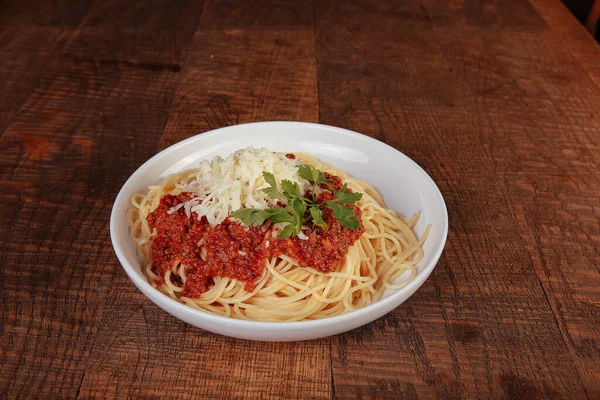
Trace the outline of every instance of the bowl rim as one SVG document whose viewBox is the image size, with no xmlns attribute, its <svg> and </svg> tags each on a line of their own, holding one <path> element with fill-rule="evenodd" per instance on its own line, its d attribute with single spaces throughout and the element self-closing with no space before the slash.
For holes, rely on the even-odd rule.
<svg viewBox="0 0 600 400">
<path fill-rule="evenodd" d="M 447 242 L 448 226 L 448 215 L 445 201 L 438 187 L 426 171 L 409 157 L 400 151 L 384 142 L 363 134 L 343 128 L 316 123 L 292 121 L 265 121 L 239 124 L 219 128 L 195 135 L 173 144 L 157 153 L 137 168 L 121 187 L 113 203 L 110 219 L 110 235 L 113 248 L 122 267 L 138 289 L 153 302 L 168 305 L 185 314 L 219 324 L 237 325 L 241 328 L 249 327 L 308 329 L 330 324 L 340 324 L 367 316 L 375 310 L 393 305 L 398 297 L 402 297 L 404 293 L 416 291 L 429 276 L 437 264 Z M 342 314 L 325 318 L 313 320 L 289 321 L 253 321 L 222 316 L 196 309 L 175 300 L 159 291 L 150 284 L 145 277 L 137 273 L 136 268 L 128 262 L 119 242 L 116 225 L 117 218 L 126 218 L 117 214 L 118 206 L 126 195 L 125 188 L 158 159 L 185 146 L 201 137 L 209 137 L 222 134 L 240 129 L 240 127 L 273 125 L 275 124 L 304 126 L 308 128 L 331 130 L 341 134 L 389 148 L 396 152 L 410 164 L 421 172 L 427 184 L 433 188 L 442 211 L 442 226 L 441 239 L 429 263 L 423 265 L 417 276 L 403 287 L 394 291 L 388 296 L 361 308 Z M 394 309 L 401 303 L 390 308 Z M 414 294 L 410 293 L 407 299 Z"/>
</svg>

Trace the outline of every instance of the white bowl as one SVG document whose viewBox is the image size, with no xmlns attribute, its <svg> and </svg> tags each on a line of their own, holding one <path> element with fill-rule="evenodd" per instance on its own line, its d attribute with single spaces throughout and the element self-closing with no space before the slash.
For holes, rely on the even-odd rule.
<svg viewBox="0 0 600 400">
<path fill-rule="evenodd" d="M 197 327 L 216 333 L 238 338 L 267 341 L 291 341 L 313 339 L 341 333 L 369 323 L 389 312 L 409 298 L 423 283 L 433 270 L 442 252 L 447 237 L 448 221 L 445 203 L 439 189 L 423 169 L 399 151 L 375 139 L 344 129 L 317 124 L 294 122 L 264 122 L 231 126 L 200 134 L 169 147 L 147 161 L 129 178 L 120 191 L 113 205 L 110 224 L 112 242 L 117 256 L 127 274 L 136 286 L 154 303 L 172 315 Z M 265 147 L 274 151 L 307 152 L 374 186 L 383 195 L 388 207 L 409 216 L 421 209 L 422 215 L 414 230 L 419 237 L 430 224 L 431 231 L 423 247 L 424 257 L 418 266 L 419 272 L 413 280 L 400 290 L 385 293 L 382 299 L 368 306 L 346 314 L 319 320 L 292 322 L 253 322 L 223 317 L 190 308 L 161 293 L 150 285 L 142 272 L 142 262 L 137 258 L 136 247 L 129 237 L 126 211 L 130 206 L 130 198 L 133 193 L 146 191 L 148 186 L 157 183 L 170 174 L 198 165 L 198 160 L 211 159 L 217 155 L 224 157 L 237 150 L 251 146 L 258 148 Z"/>
</svg>

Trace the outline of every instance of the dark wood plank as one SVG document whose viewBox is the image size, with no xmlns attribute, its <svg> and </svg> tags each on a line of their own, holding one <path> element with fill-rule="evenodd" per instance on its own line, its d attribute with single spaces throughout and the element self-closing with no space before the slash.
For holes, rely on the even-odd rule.
<svg viewBox="0 0 600 400">
<path fill-rule="evenodd" d="M 598 300 L 598 258 L 591 249 L 596 246 L 598 227 L 591 202 L 598 200 L 597 164 L 598 126 L 593 117 L 600 94 L 573 57 L 551 41 L 552 32 L 529 4 L 516 4 L 519 15 L 514 17 L 509 6 L 490 12 L 473 3 L 377 4 L 365 3 L 320 5 L 316 13 L 320 122 L 352 128 L 388 142 L 420 163 L 437 181 L 448 203 L 451 228 L 445 253 L 432 277 L 415 296 L 384 319 L 363 329 L 333 338 L 334 393 L 341 398 L 384 397 L 399 393 L 409 397 L 489 397 L 501 393 L 509 397 L 597 397 L 596 319 L 590 317 Z M 581 255 L 577 238 L 585 236 L 588 249 Z M 564 193 L 571 203 L 556 201 L 556 193 Z M 573 341 L 564 332 L 571 326 Z M 567 216 L 555 209 L 568 209 Z"/>
<path fill-rule="evenodd" d="M 218 17 L 212 18 L 218 12 L 207 6 L 184 69 L 172 111 L 160 146 L 164 147 L 196 134 L 221 127 L 241 123 L 274 120 L 292 120 L 314 122 L 318 121 L 316 69 L 313 29 L 229 29 L 228 16 L 219 16 L 225 20 L 219 23 L 225 28 L 219 29 L 217 23 Z M 271 27 L 271 15 L 266 13 L 265 18 L 244 22 L 250 26 Z"/>
<path fill-rule="evenodd" d="M 80 396 L 97 397 L 97 393 L 111 393 L 111 382 L 102 387 L 91 386 L 98 371 L 92 368 L 91 355 L 98 357 L 97 348 L 106 348 L 98 339 L 116 311 L 110 301 L 123 295 L 124 315 L 135 309 L 132 319 L 146 329 L 143 306 L 148 304 L 131 284 L 120 267 L 110 244 L 108 223 L 112 201 L 127 175 L 153 154 L 164 128 L 179 77 L 177 68 L 154 68 L 154 61 L 177 66 L 186 44 L 191 43 L 195 27 L 179 32 L 179 40 L 169 40 L 170 48 L 158 40 L 176 36 L 175 31 L 161 33 L 153 50 L 152 37 L 146 37 L 146 31 L 159 24 L 160 16 L 150 12 L 137 12 L 136 27 L 121 26 L 118 14 L 105 15 L 102 21 L 105 41 L 115 43 L 114 52 L 99 48 L 98 53 L 107 59 L 69 57 L 83 47 L 80 42 L 89 28 L 85 21 L 60 56 L 46 66 L 41 80 L 0 139 L 2 202 L 0 241 L 7 244 L 1 255 L 0 286 L 3 321 L 1 339 L 0 398 L 22 397 L 73 398 Z M 113 337 L 109 343 L 125 338 L 120 349 L 109 349 L 129 361 L 130 343 L 142 344 L 135 336 Z M 127 52 L 118 47 L 118 40 L 127 43 L 145 43 L 140 57 L 121 59 Z M 138 357 L 126 370 L 137 373 L 148 366 Z M 186 18 L 198 21 L 203 8 L 188 8 Z M 136 388 L 123 380 L 115 394 L 130 393 Z M 89 11 L 92 18 L 99 13 L 96 6 Z M 103 354 L 106 361 L 111 354 Z"/>
<path fill-rule="evenodd" d="M 597 328 L 600 321 L 600 255 L 600 230 L 598 206 L 600 184 L 599 163 L 600 140 L 597 104 L 600 100 L 600 91 L 583 69 L 570 55 L 568 49 L 552 47 L 552 38 L 541 41 L 520 38 L 520 46 L 544 55 L 532 63 L 507 64 L 507 69 L 520 87 L 521 95 L 514 106 L 529 111 L 520 117 L 521 129 L 516 122 L 515 115 L 507 115 L 503 122 L 519 129 L 511 137 L 519 167 L 511 170 L 504 177 L 508 191 L 509 205 L 519 228 L 565 341 L 590 398 L 600 397 L 600 334 Z"/>
<path fill-rule="evenodd" d="M 203 9 L 203 2 L 191 0 L 180 1 L 158 0 L 149 1 L 143 0 L 105 0 L 94 4 L 84 23 L 71 40 L 68 53 L 64 56 L 76 60 L 90 60 L 102 62 L 128 62 L 142 69 L 159 70 L 166 70 L 177 72 L 181 69 L 181 63 L 185 58 L 185 51 L 191 42 Z"/>
<path fill-rule="evenodd" d="M 505 32 L 548 32 L 548 26 L 537 14 L 534 7 L 527 1 L 512 1 L 508 3 L 500 3 L 463 0 L 455 0 L 451 4 L 434 0 L 424 0 L 421 7 L 431 20 L 432 24 L 436 29 L 444 28 L 453 30 L 457 38 L 461 33 L 488 32 L 493 32 L 500 35 Z"/>
<path fill-rule="evenodd" d="M 52 62 L 54 55 L 58 53 L 68 38 L 86 14 L 91 2 L 87 2 L 68 0 L 54 2 L 52 6 L 46 2 L 25 2 L 17 0 L 6 0 L 0 3 L 0 80 L 2 87 L 0 94 L 0 136 L 38 83 L 44 69 L 47 64 Z M 69 9 L 68 14 L 62 11 Z"/>
<path fill-rule="evenodd" d="M 600 87 L 600 46 L 585 27 L 579 23 L 560 0 L 531 0 L 532 3 L 555 33 L 556 40 L 562 42 L 562 47 L 571 52 L 578 62 L 589 75 L 596 85 Z"/>
<path fill-rule="evenodd" d="M 202 331 L 177 320 L 151 304 L 146 298 L 136 301 L 135 307 L 131 307 L 131 298 L 125 290 L 123 295 L 116 295 L 109 305 L 112 310 L 111 321 L 107 321 L 97 334 L 98 338 L 89 359 L 80 393 L 83 398 L 104 398 L 109 397 L 210 399 L 255 398 L 328 398 L 330 393 L 329 360 L 329 347 L 319 342 L 293 343 L 263 343 L 232 339 Z M 140 314 L 144 316 L 143 320 L 138 319 Z"/>
<path fill-rule="evenodd" d="M 306 29 L 313 30 L 313 9 L 310 4 L 294 2 L 283 0 L 255 0 L 251 2 L 241 2 L 234 0 L 207 0 L 202 20 L 202 29 L 235 29 L 264 30 L 271 29 L 275 30 Z"/>
<path fill-rule="evenodd" d="M 28 2 L 24 2 L 17 0 L 3 0 L 0 4 L 0 27 L 17 26 L 34 30 L 33 28 L 55 28 L 73 30 L 79 25 L 82 20 L 87 14 L 94 1 L 62 0 L 55 0 L 51 2 L 36 0 Z M 31 49 L 28 50 L 32 53 L 36 53 Z"/>
<path fill-rule="evenodd" d="M 550 33 L 543 36 L 521 35 L 508 35 L 500 40 L 479 38 L 474 40 L 470 47 L 493 49 L 497 76 L 506 82 L 509 78 L 516 90 L 508 106 L 494 106 L 494 96 L 484 96 L 479 103 L 486 116 L 486 123 L 496 154 L 504 147 L 504 157 L 495 165 L 505 170 L 495 175 L 504 183 L 508 205 L 532 260 L 532 265 L 539 278 L 564 340 L 589 397 L 599 397 L 600 336 L 597 331 L 600 275 L 598 250 L 600 243 L 597 207 L 600 178 L 598 171 L 600 140 L 597 134 L 600 130 L 597 115 L 597 105 L 600 100 L 600 92 L 580 64 L 561 43 L 556 34 Z M 501 146 L 497 138 L 505 136 L 506 146 Z M 494 94 L 508 100 L 507 92 Z"/>
<path fill-rule="evenodd" d="M 0 278 L 4 319 L 2 339 L 2 356 L 0 393 L 5 397 L 76 397 L 87 362 L 104 320 L 111 318 L 110 298 L 120 291 L 135 300 L 126 303 L 129 308 L 143 300 L 129 283 L 112 252 L 108 228 L 111 203 L 123 181 L 123 171 L 130 171 L 152 154 L 165 123 L 176 79 L 173 73 L 144 71 L 113 66 L 77 65 L 60 63 L 43 77 L 41 85 L 30 97 L 18 117 L 9 126 L 1 141 L 2 161 L 2 240 L 8 245 L 2 255 Z"/>
</svg>

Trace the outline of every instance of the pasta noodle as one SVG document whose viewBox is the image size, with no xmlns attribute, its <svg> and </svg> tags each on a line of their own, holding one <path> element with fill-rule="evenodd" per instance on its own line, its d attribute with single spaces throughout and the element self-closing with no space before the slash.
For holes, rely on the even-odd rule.
<svg viewBox="0 0 600 400">
<path fill-rule="evenodd" d="M 162 197 L 168 194 L 179 195 L 196 176 L 198 170 L 190 170 L 169 176 L 162 184 L 149 187 L 148 193 L 138 193 L 131 197 L 131 207 L 127 213 L 131 239 L 136 243 L 139 257 L 144 262 L 143 271 L 151 284 L 165 295 L 196 309 L 227 317 L 258 321 L 296 321 L 326 318 L 355 310 L 379 300 L 386 290 L 396 290 L 404 286 L 418 274 L 417 265 L 423 257 L 422 245 L 429 231 L 429 226 L 420 239 L 412 231 L 420 216 L 419 211 L 409 219 L 386 207 L 380 194 L 369 185 L 349 176 L 343 171 L 323 163 L 311 156 L 297 153 L 298 160 L 311 166 L 340 177 L 353 192 L 364 193 L 357 205 L 363 213 L 361 217 L 365 231 L 348 250 L 336 271 L 324 273 L 314 268 L 300 267 L 296 261 L 286 255 L 268 258 L 263 274 L 249 291 L 243 281 L 226 277 L 214 277 L 212 285 L 198 297 L 191 298 L 184 295 L 184 287 L 188 278 L 185 271 L 190 267 L 180 262 L 175 262 L 164 276 L 159 276 L 153 268 L 151 245 L 155 235 L 148 221 L 148 217 L 159 204 Z M 206 258 L 206 252 L 202 249 L 201 254 Z"/>
</svg>

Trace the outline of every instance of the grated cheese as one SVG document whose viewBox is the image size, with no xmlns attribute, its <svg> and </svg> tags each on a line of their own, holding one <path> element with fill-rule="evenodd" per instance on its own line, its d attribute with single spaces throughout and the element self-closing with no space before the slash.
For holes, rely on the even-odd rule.
<svg viewBox="0 0 600 400">
<path fill-rule="evenodd" d="M 250 147 L 231 154 L 225 160 L 217 156 L 211 161 L 206 160 L 202 162 L 194 180 L 188 183 L 184 189 L 197 195 L 186 203 L 173 207 L 172 212 L 183 206 L 187 216 L 194 212 L 198 214 L 198 219 L 205 216 L 210 224 L 214 226 L 221 223 L 232 213 L 242 208 L 250 208 L 265 209 L 274 206 L 278 200 L 269 199 L 267 195 L 260 190 L 269 186 L 264 180 L 263 171 L 272 173 L 275 177 L 279 190 L 281 190 L 281 180 L 287 180 L 299 184 L 302 193 L 310 188 L 310 183 L 299 176 L 297 167 L 301 163 L 294 159 L 290 159 L 281 153 L 275 153 L 267 149 L 255 149 Z"/>
</svg>

